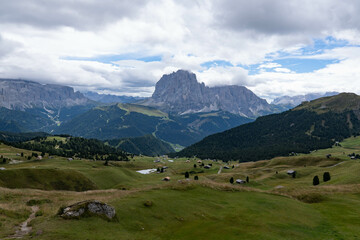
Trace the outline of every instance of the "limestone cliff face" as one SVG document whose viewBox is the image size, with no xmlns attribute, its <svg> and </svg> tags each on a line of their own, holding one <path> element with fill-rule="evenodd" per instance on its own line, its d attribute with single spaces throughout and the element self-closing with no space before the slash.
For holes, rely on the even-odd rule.
<svg viewBox="0 0 360 240">
<path fill-rule="evenodd" d="M 88 104 L 91 101 L 85 97 L 79 92 L 74 92 L 74 89 L 70 87 L 57 85 L 52 85 L 48 84 L 44 85 L 35 82 L 23 80 L 4 79 L 0 79 L 0 107 L 4 107 L 10 109 L 22 110 L 30 108 L 53 108 L 69 107 Z"/>
<path fill-rule="evenodd" d="M 266 112 L 270 111 L 270 106 L 265 100 L 260 98 L 247 88 L 242 86 L 207 87 L 204 83 L 199 83 L 196 78 L 196 75 L 187 71 L 179 70 L 178 71 L 167 75 L 164 75 L 157 83 L 152 97 L 141 102 L 143 105 L 156 107 L 164 111 L 178 114 L 182 114 L 200 112 L 207 112 L 221 110 L 248 117 L 255 117 L 261 115 L 261 112 Z"/>
</svg>

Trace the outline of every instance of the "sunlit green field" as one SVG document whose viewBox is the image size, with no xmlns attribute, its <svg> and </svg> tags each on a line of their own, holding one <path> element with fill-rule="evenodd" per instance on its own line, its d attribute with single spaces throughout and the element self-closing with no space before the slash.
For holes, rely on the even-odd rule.
<svg viewBox="0 0 360 240">
<path fill-rule="evenodd" d="M 17 226 L 27 218 L 31 210 L 25 203 L 32 199 L 43 200 L 39 202 L 40 209 L 35 219 L 31 221 L 32 232 L 23 239 L 215 239 L 360 239 L 360 160 L 349 158 L 348 153 L 360 153 L 360 138 L 346 139 L 340 146 L 296 156 L 275 158 L 271 160 L 245 163 L 202 161 L 206 164 L 212 163 L 212 169 L 204 169 L 197 164 L 198 159 L 175 159 L 161 158 L 159 162 L 153 162 L 158 158 L 136 157 L 128 162 L 110 162 L 109 166 L 105 166 L 104 162 L 76 159 L 72 161 L 59 157 L 28 160 L 26 158 L 31 152 L 0 144 L 0 155 L 22 162 L 14 164 L 0 164 L 5 170 L 0 170 L 0 239 L 5 239 L 15 233 Z M 96 199 L 107 203 L 115 207 L 117 214 L 117 221 L 107 221 L 101 218 L 91 217 L 78 220 L 65 220 L 57 216 L 58 209 L 62 206 L 89 199 Z M 141 174 L 135 171 L 163 167 L 169 167 L 162 173 Z M 250 182 L 245 184 L 230 184 L 230 178 L 245 180 L 248 175 Z M 330 172 L 331 180 L 323 183 L 323 172 Z M 320 185 L 314 187 L 311 182 L 316 174 L 320 180 Z M 297 173 L 295 179 L 286 173 L 294 169 Z M 185 180 L 184 173 L 190 171 L 190 180 Z M 89 187 L 90 191 L 82 191 L 79 185 Z M 149 208 L 143 204 L 147 201 L 154 203 Z M 171 178 L 170 182 L 161 181 L 166 176 Z M 195 174 L 199 177 L 198 181 L 193 180 Z M 227 165 L 231 169 L 223 169 Z M 331 154 L 330 159 L 325 156 Z M 26 157 L 21 157 L 22 152 Z"/>
</svg>

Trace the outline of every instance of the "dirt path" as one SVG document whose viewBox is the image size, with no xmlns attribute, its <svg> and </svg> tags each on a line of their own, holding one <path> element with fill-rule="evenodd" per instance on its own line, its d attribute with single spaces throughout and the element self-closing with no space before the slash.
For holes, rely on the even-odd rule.
<svg viewBox="0 0 360 240">
<path fill-rule="evenodd" d="M 329 168 L 335 167 L 345 162 L 346 161 L 343 161 L 341 162 L 331 166 L 326 167 Z"/>
<path fill-rule="evenodd" d="M 218 172 L 218 174 L 220 174 L 222 170 L 222 166 L 220 166 L 220 168 Z"/>
<path fill-rule="evenodd" d="M 29 218 L 20 225 L 20 229 L 18 229 L 14 235 L 6 239 L 17 239 L 22 238 L 26 235 L 30 233 L 32 229 L 33 228 L 27 225 L 35 218 L 36 214 L 36 213 L 39 209 L 39 207 L 37 206 L 32 206 L 31 209 L 32 209 L 32 213 L 30 214 Z"/>
</svg>

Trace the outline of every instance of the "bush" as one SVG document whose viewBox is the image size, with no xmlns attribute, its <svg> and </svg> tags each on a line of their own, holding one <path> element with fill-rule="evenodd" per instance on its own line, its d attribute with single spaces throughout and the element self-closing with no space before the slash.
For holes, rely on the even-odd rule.
<svg viewBox="0 0 360 240">
<path fill-rule="evenodd" d="M 28 201 L 27 200 L 26 205 L 29 206 L 40 205 L 46 203 L 51 203 L 53 202 L 49 199 L 32 199 Z"/>
<path fill-rule="evenodd" d="M 313 181 L 313 185 L 315 186 L 320 184 L 318 176 L 314 176 Z"/>
<path fill-rule="evenodd" d="M 153 204 L 153 202 L 149 200 L 148 199 L 145 203 L 144 201 L 144 206 L 147 207 L 151 207 Z"/>
<path fill-rule="evenodd" d="M 198 180 L 199 179 L 197 175 L 195 177 L 194 175 L 194 180 Z"/>
<path fill-rule="evenodd" d="M 35 215 L 35 217 L 43 216 L 43 212 L 40 210 L 41 211 L 37 211 Z"/>
<path fill-rule="evenodd" d="M 234 178 L 232 176 L 230 179 L 230 183 L 233 184 L 234 182 Z"/>
<path fill-rule="evenodd" d="M 316 193 L 306 193 L 296 196 L 296 197 L 298 200 L 306 203 L 317 203 L 321 202 L 325 200 L 325 197 L 323 195 Z"/>
<path fill-rule="evenodd" d="M 185 178 L 189 178 L 190 175 L 189 172 L 185 172 Z"/>
<path fill-rule="evenodd" d="M 331 178 L 331 177 L 329 172 L 324 172 L 323 177 L 323 181 L 326 182 L 332 179 Z"/>
</svg>

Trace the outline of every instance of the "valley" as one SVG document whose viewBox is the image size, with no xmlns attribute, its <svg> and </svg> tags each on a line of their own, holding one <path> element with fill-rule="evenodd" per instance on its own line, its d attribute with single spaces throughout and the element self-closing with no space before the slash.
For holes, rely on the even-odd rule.
<svg viewBox="0 0 360 240">
<path fill-rule="evenodd" d="M 5 239 L 15 233 L 16 227 L 30 215 L 31 209 L 25 204 L 33 199 L 40 209 L 30 224 L 33 231 L 23 239 L 33 238 L 42 239 L 132 239 L 165 239 L 171 235 L 173 239 L 214 239 L 218 238 L 231 239 L 238 239 L 239 235 L 248 239 L 358 239 L 360 234 L 356 219 L 359 214 L 360 200 L 359 174 L 360 164 L 359 159 L 350 159 L 349 154 L 360 154 L 360 137 L 350 137 L 341 142 L 339 146 L 315 151 L 310 154 L 299 154 L 287 157 L 277 157 L 270 160 L 244 163 L 201 160 L 204 165 L 213 164 L 209 169 L 200 166 L 199 159 L 136 156 L 128 161 L 110 161 L 107 167 L 103 161 L 80 159 L 69 160 L 62 157 L 49 158 L 46 153 L 43 159 L 26 160 L 20 156 L 22 152 L 26 157 L 34 152 L 0 144 L 0 155 L 13 160 L 19 160 L 17 164 L 0 164 L 4 169 L 0 171 L 0 239 Z M 89 199 L 94 199 L 105 202 L 116 208 L 117 221 L 108 221 L 95 217 L 82 218 L 78 220 L 64 220 L 56 214 L 61 206 Z M 139 170 L 158 168 L 168 166 L 163 173 L 139 174 Z M 244 184 L 229 183 L 231 177 L 244 180 L 249 176 L 249 182 Z M 323 183 L 323 172 L 330 172 L 331 180 Z M 319 176 L 321 183 L 317 186 L 313 186 L 312 182 L 315 175 Z M 63 184 L 51 184 L 54 173 Z M 287 174 L 288 169 L 296 171 L 295 178 Z M 184 176 L 187 171 L 191 174 L 187 181 Z M 90 186 L 86 191 L 76 186 Z M 170 177 L 171 181 L 161 181 L 165 177 Z M 193 180 L 196 175 L 200 180 Z M 150 201 L 150 206 L 143 205 Z M 222 166 L 222 172 L 217 173 Z"/>
<path fill-rule="evenodd" d="M 59 240 L 360 240 L 360 70 L 359 18 L 360 1 L 244 0 L 155 1 L 33 0 L 12 1 L 0 0 L 0 240 L 22 239 Z"/>
</svg>

